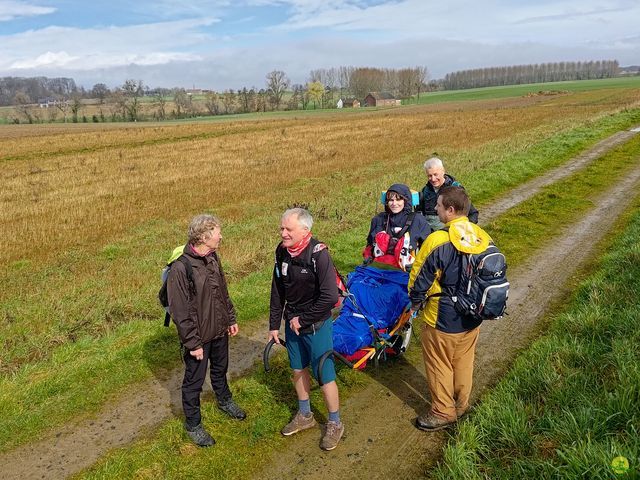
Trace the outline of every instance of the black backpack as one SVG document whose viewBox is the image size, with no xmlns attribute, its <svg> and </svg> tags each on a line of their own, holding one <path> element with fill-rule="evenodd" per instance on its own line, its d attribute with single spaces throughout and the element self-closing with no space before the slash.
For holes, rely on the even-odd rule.
<svg viewBox="0 0 640 480">
<path fill-rule="evenodd" d="M 161 272 L 162 285 L 158 294 L 158 298 L 161 305 L 165 310 L 164 326 L 167 327 L 170 325 L 170 314 L 168 308 L 169 302 L 168 304 L 167 282 L 170 269 L 175 262 L 179 261 L 184 265 L 189 285 L 189 291 L 190 299 L 195 298 L 196 292 L 195 283 L 193 277 L 193 268 L 190 261 L 183 255 L 180 255 L 177 259 L 167 264 Z"/>
<path fill-rule="evenodd" d="M 460 252 L 461 260 L 461 274 L 455 295 L 451 296 L 456 311 L 462 315 L 470 317 L 476 320 L 491 320 L 501 318 L 505 312 L 510 285 L 506 277 L 507 266 L 505 257 L 494 244 L 490 244 L 485 251 L 478 254 L 468 254 Z"/>
</svg>

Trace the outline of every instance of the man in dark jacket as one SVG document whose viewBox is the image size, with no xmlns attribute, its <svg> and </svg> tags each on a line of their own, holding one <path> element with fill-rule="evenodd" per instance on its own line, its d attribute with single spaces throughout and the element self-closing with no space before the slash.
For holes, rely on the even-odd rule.
<svg viewBox="0 0 640 480">
<path fill-rule="evenodd" d="M 336 272 L 326 246 L 313 238 L 311 231 L 313 220 L 309 212 L 300 208 L 292 208 L 283 214 L 280 227 L 282 240 L 277 249 L 271 290 L 269 338 L 279 344 L 278 332 L 283 318 L 285 325 L 285 336 L 290 365 L 293 370 L 293 382 L 298 398 L 299 410 L 289 424 L 282 429 L 282 434 L 288 436 L 315 426 L 316 422 L 310 408 L 310 377 L 307 367 L 311 366 L 314 376 L 318 379 L 319 361 L 323 354 L 333 349 L 331 310 L 338 301 L 338 290 L 336 282 Z M 338 388 L 335 379 L 334 362 L 330 356 L 323 364 L 322 379 L 324 383 L 321 388 L 329 414 L 325 433 L 321 442 L 321 448 L 328 451 L 336 448 L 344 431 L 344 424 L 340 421 Z"/>
<path fill-rule="evenodd" d="M 445 170 L 441 159 L 437 157 L 432 157 L 425 161 L 424 166 L 425 172 L 428 178 L 428 182 L 423 188 L 420 193 L 419 204 L 415 210 L 422 213 L 429 223 L 433 231 L 441 229 L 444 225 L 439 219 L 436 210 L 436 205 L 439 191 L 442 188 L 450 186 L 462 186 L 455 178 L 445 173 Z M 479 212 L 471 203 L 468 215 L 468 220 L 477 225 Z"/>
<path fill-rule="evenodd" d="M 247 416 L 233 400 L 226 378 L 229 352 L 228 335 L 235 336 L 238 332 L 235 310 L 228 293 L 226 280 L 220 261 L 216 252 L 222 238 L 220 220 L 210 215 L 197 215 L 191 222 L 188 231 L 188 242 L 183 251 L 183 256 L 190 266 L 189 273 L 184 261 L 177 261 L 172 264 L 167 281 L 167 293 L 170 313 L 176 325 L 183 349 L 185 372 L 182 388 L 182 400 L 186 421 L 186 431 L 197 445 L 204 447 L 213 445 L 215 441 L 204 428 L 201 421 L 200 396 L 205 378 L 208 364 L 210 364 L 210 380 L 220 409 L 232 417 L 242 420 Z"/>
</svg>

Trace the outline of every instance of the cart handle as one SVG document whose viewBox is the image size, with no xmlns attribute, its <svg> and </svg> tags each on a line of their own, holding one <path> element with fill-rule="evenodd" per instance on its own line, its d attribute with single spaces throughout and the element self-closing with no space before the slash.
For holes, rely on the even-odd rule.
<svg viewBox="0 0 640 480">
<path fill-rule="evenodd" d="M 324 364 L 327 358 L 332 355 L 350 368 L 354 368 L 353 363 L 348 360 L 343 356 L 339 353 L 334 350 L 329 350 L 323 354 L 320 358 L 318 365 L 318 373 L 317 377 L 319 385 L 322 387 L 324 384 L 322 377 L 322 372 Z"/>
<path fill-rule="evenodd" d="M 272 338 L 267 344 L 263 352 L 263 360 L 265 372 L 269 372 L 270 370 L 269 359 L 270 352 L 272 348 L 276 343 L 274 339 Z M 279 338 L 280 344 L 284 347 L 286 347 L 286 343 L 284 339 Z"/>
</svg>

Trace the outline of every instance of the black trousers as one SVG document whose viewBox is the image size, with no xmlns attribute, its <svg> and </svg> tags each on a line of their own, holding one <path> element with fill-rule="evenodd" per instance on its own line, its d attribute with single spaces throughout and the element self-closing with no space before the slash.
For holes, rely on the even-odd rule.
<svg viewBox="0 0 640 480">
<path fill-rule="evenodd" d="M 228 334 L 222 337 L 213 340 L 203 345 L 203 360 L 196 360 L 187 349 L 184 349 L 185 374 L 182 386 L 182 401 L 187 427 L 192 428 L 201 423 L 200 396 L 205 379 L 208 364 L 210 367 L 210 377 L 213 391 L 219 404 L 229 400 L 232 395 L 228 385 L 226 376 L 228 368 L 229 349 L 228 342 Z"/>
</svg>

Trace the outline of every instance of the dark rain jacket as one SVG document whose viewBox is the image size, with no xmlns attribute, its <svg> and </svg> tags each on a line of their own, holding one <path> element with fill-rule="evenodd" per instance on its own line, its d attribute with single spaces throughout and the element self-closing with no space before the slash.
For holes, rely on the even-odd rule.
<svg viewBox="0 0 640 480">
<path fill-rule="evenodd" d="M 419 204 L 415 209 L 426 216 L 437 216 L 436 206 L 438 195 L 431 183 L 427 182 L 419 194 Z M 443 184 L 439 189 L 450 186 L 462 186 L 455 178 L 445 173 L 445 180 Z M 471 203 L 467 219 L 473 223 L 478 223 L 479 212 Z"/>
<path fill-rule="evenodd" d="M 338 300 L 338 288 L 336 282 L 336 271 L 325 245 L 312 238 L 307 248 L 296 257 L 292 257 L 281 243 L 276 250 L 276 260 L 273 273 L 270 306 L 269 330 L 276 330 L 280 328 L 282 318 L 288 321 L 298 315 L 302 329 L 301 333 L 308 333 L 313 331 L 314 326 L 330 317 L 332 309 Z"/>
<path fill-rule="evenodd" d="M 193 275 L 196 291 L 195 297 L 191 298 L 185 266 L 179 261 L 173 263 L 169 272 L 167 283 L 168 306 L 170 314 L 176 325 L 181 343 L 190 351 L 196 350 L 212 340 L 226 335 L 229 326 L 236 324 L 236 313 L 232 302 L 229 296 L 225 277 L 218 255 L 214 252 L 204 257 L 198 256 L 191 250 L 191 246 L 187 243 L 183 253 L 193 267 Z"/>
</svg>

